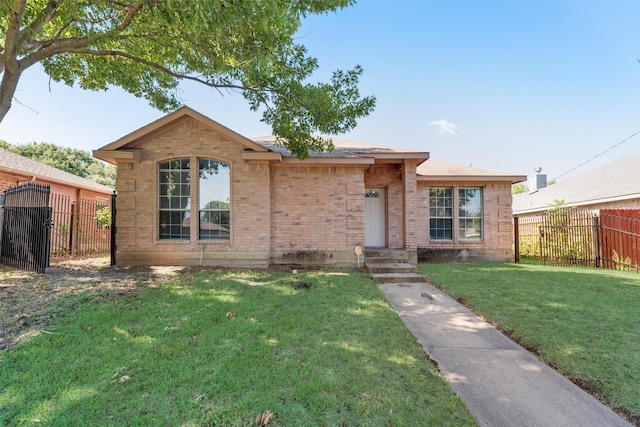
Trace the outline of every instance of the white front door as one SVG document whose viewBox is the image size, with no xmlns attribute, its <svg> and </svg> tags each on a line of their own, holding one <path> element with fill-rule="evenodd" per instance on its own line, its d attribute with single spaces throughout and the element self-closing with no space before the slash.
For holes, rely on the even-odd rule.
<svg viewBox="0 0 640 427">
<path fill-rule="evenodd" d="M 385 189 L 370 189 L 365 191 L 365 246 L 370 247 L 382 247 L 386 246 L 386 225 L 385 216 L 386 206 Z"/>
</svg>

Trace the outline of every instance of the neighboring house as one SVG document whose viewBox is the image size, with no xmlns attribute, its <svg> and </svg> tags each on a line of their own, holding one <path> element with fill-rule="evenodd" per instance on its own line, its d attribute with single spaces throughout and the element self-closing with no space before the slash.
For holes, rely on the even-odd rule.
<svg viewBox="0 0 640 427">
<path fill-rule="evenodd" d="M 67 195 L 74 198 L 84 197 L 91 198 L 102 198 L 109 200 L 113 192 L 112 188 L 94 182 L 31 159 L 0 148 L 0 194 L 9 187 L 28 182 L 50 185 L 52 193 Z"/>
<path fill-rule="evenodd" d="M 109 253 L 110 245 L 110 236 L 105 229 L 109 224 L 99 223 L 96 213 L 98 209 L 104 209 L 110 206 L 113 189 L 107 186 L 102 185 L 20 155 L 0 149 L 0 197 L 7 188 L 29 182 L 50 185 L 49 205 L 52 209 L 52 215 L 53 223 L 50 249 L 53 256 L 101 254 Z"/>
<path fill-rule="evenodd" d="M 335 149 L 332 153 L 310 153 L 310 158 L 301 162 L 269 137 L 249 139 L 186 107 L 176 111 L 94 152 L 95 157 L 117 165 L 117 261 L 119 265 L 146 264 L 177 264 L 256 267 L 281 264 L 356 266 L 355 246 L 380 247 L 406 250 L 412 263 L 417 262 L 418 256 L 510 261 L 513 251 L 511 197 L 511 184 L 525 180 L 525 176 L 506 174 L 431 161 L 427 152 L 366 144 L 334 139 Z"/>
<path fill-rule="evenodd" d="M 634 154 L 621 159 L 552 185 L 547 186 L 543 175 L 532 176 L 536 191 L 518 194 L 513 197 L 513 212 L 520 217 L 524 217 L 541 214 L 559 203 L 566 207 L 576 207 L 589 210 L 629 208 L 640 208 L 640 154 Z"/>
</svg>

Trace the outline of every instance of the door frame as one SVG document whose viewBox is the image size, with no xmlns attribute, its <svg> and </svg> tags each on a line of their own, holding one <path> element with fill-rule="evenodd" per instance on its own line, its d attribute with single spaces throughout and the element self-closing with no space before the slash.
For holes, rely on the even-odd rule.
<svg viewBox="0 0 640 427">
<path fill-rule="evenodd" d="M 370 246 L 366 244 L 366 207 L 364 212 L 365 216 L 364 220 L 365 222 L 365 247 L 379 247 L 386 248 L 388 244 L 388 222 L 387 218 L 388 210 L 388 192 L 386 187 L 382 186 L 373 186 L 371 187 L 365 187 L 365 191 L 363 197 L 365 198 L 367 192 L 373 190 L 382 191 L 383 211 L 383 227 L 384 231 L 383 234 L 384 242 L 382 246 Z"/>
</svg>

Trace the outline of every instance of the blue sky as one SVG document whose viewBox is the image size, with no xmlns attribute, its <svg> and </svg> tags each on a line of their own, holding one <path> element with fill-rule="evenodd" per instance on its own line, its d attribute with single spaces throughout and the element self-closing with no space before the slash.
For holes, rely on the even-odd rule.
<svg viewBox="0 0 640 427">
<path fill-rule="evenodd" d="M 640 134 L 604 154 L 598 155 L 640 130 L 640 1 L 380 1 L 362 0 L 354 6 L 328 15 L 307 18 L 297 37 L 321 63 L 316 79 L 327 80 L 334 69 L 348 69 L 360 63 L 364 69 L 360 92 L 377 96 L 377 109 L 344 138 L 365 142 L 430 151 L 432 159 L 527 175 L 540 166 L 549 178 L 565 178 L 640 151 Z M 14 106 L 0 126 L 0 138 L 13 143 L 44 142 L 88 150 L 97 149 L 162 116 L 145 102 L 117 89 L 95 93 L 50 82 L 37 66 L 25 72 L 15 97 Z M 248 137 L 270 134 L 270 128 L 261 122 L 259 113 L 251 113 L 241 95 L 224 94 L 192 83 L 182 87 L 185 104 Z M 596 156 L 594 160 L 568 174 L 563 174 Z"/>
</svg>

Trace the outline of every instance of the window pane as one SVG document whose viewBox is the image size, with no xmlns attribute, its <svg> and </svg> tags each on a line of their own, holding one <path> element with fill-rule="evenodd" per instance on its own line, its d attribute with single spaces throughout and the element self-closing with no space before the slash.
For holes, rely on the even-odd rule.
<svg viewBox="0 0 640 427">
<path fill-rule="evenodd" d="M 165 211 L 161 210 L 159 213 L 159 239 L 189 239 L 190 235 L 189 224 L 189 215 L 187 211 Z"/>
<path fill-rule="evenodd" d="M 190 197 L 190 183 L 189 159 L 179 159 L 158 163 L 158 196 L 159 216 L 158 214 L 159 239 L 190 239 L 189 223 Z"/>
<path fill-rule="evenodd" d="M 230 219 L 229 211 L 200 211 L 199 236 L 200 239 L 219 239 L 228 240 L 230 237 L 230 224 L 229 217 Z"/>
<path fill-rule="evenodd" d="M 459 232 L 461 240 L 482 240 L 483 236 L 483 231 L 482 227 L 483 217 L 482 188 L 461 188 L 458 190 L 459 204 Z"/>
<path fill-rule="evenodd" d="M 430 219 L 430 233 L 431 239 L 438 240 L 450 240 L 453 238 L 452 233 L 452 219 Z"/>
<path fill-rule="evenodd" d="M 429 199 L 429 210 L 430 220 L 429 224 L 430 230 L 430 238 L 434 240 L 451 240 L 453 237 L 453 230 L 452 226 L 453 222 L 453 188 L 449 187 L 434 187 L 430 188 Z"/>
<path fill-rule="evenodd" d="M 230 168 L 229 164 L 209 159 L 199 159 L 199 239 L 217 239 L 228 240 L 230 237 Z"/>
<path fill-rule="evenodd" d="M 159 205 L 160 209 L 164 209 L 169 208 L 169 199 L 166 197 L 160 196 L 159 203 Z"/>
<path fill-rule="evenodd" d="M 200 209 L 229 209 L 230 205 L 230 169 L 228 164 L 211 160 L 200 159 L 199 180 L 199 205 Z"/>
</svg>

